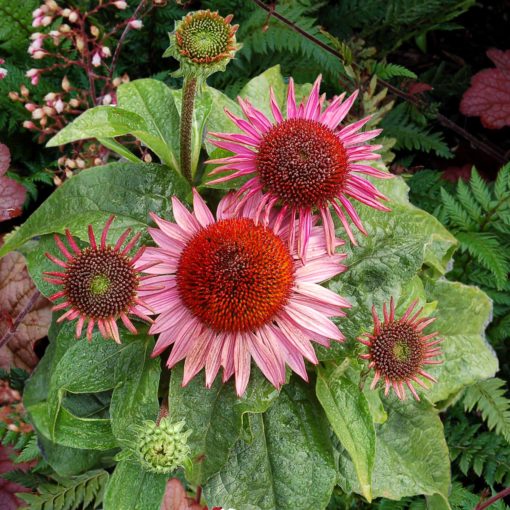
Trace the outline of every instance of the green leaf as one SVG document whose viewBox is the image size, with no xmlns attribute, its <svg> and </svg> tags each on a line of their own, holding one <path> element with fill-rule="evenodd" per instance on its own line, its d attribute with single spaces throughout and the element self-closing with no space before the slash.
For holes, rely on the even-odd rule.
<svg viewBox="0 0 510 510">
<path fill-rule="evenodd" d="M 376 439 L 375 430 L 368 402 L 360 388 L 344 376 L 335 377 L 334 373 L 329 376 L 320 371 L 318 376 L 316 390 L 318 398 L 324 410 L 332 428 L 342 445 L 348 452 L 354 464 L 363 496 L 370 502 L 372 498 L 371 493 L 371 481 L 375 455 L 375 445 Z"/>
<path fill-rule="evenodd" d="M 169 406 L 173 421 L 186 421 L 186 428 L 192 431 L 188 441 L 193 459 L 199 459 L 190 476 L 194 482 L 203 483 L 220 469 L 227 461 L 229 452 L 241 435 L 243 416 L 247 413 L 260 413 L 266 411 L 278 396 L 278 392 L 257 370 L 253 371 L 246 393 L 241 399 L 237 398 L 233 383 L 223 384 L 218 378 L 210 389 L 207 389 L 200 377 L 194 377 L 186 387 L 182 387 L 183 366 L 179 363 L 172 371 L 169 393 Z"/>
<path fill-rule="evenodd" d="M 326 418 L 309 385 L 294 380 L 283 388 L 279 398 L 265 414 L 250 414 L 250 423 L 253 439 L 251 443 L 239 440 L 232 451 L 226 464 L 219 473 L 209 480 L 204 487 L 204 495 L 208 505 L 243 510 L 319 510 L 327 507 L 336 479 L 332 447 Z"/>
<path fill-rule="evenodd" d="M 371 71 L 378 76 L 383 79 L 389 79 L 397 77 L 404 77 L 408 78 L 417 79 L 417 75 L 413 72 L 403 66 L 395 64 L 389 63 L 376 62 Z"/>
<path fill-rule="evenodd" d="M 105 147 L 115 152 L 128 160 L 128 161 L 136 163 L 143 163 L 143 161 L 132 153 L 132 152 L 123 145 L 112 138 L 108 138 L 98 137 L 98 141 Z"/>
<path fill-rule="evenodd" d="M 120 443 L 128 443 L 137 439 L 134 435 L 132 426 L 141 424 L 144 420 L 156 420 L 159 411 L 158 389 L 161 370 L 159 358 L 151 359 L 150 355 L 154 346 L 153 337 L 140 334 L 123 350 L 119 354 L 114 373 L 115 388 L 112 395 L 110 409 L 112 432 Z"/>
<path fill-rule="evenodd" d="M 428 371 L 439 380 L 427 392 L 427 397 L 433 402 L 444 400 L 453 395 L 464 387 L 493 376 L 498 368 L 498 360 L 492 348 L 485 338 L 484 330 L 490 320 L 491 312 L 491 301 L 485 293 L 476 287 L 467 286 L 457 282 L 451 282 L 444 280 L 439 280 L 435 282 L 426 281 L 427 301 L 437 301 L 437 308 L 434 314 L 438 319 L 426 331 L 439 331 L 440 335 L 444 340 L 441 344 L 442 354 L 439 359 L 443 360 L 443 364 L 431 366 Z"/>
<path fill-rule="evenodd" d="M 175 170 L 180 171 L 179 154 L 180 118 L 172 91 L 167 85 L 160 81 L 152 79 L 139 79 L 127 83 L 120 86 L 117 91 L 118 106 L 139 115 L 146 122 L 146 128 L 129 132 L 139 139 L 158 155 L 162 162 Z"/>
<path fill-rule="evenodd" d="M 477 409 L 481 414 L 489 430 L 495 429 L 496 433 L 502 435 L 510 444 L 510 400 L 505 396 L 506 390 L 506 382 L 498 378 L 493 378 L 479 382 L 467 388 L 464 395 L 463 400 L 465 410 L 469 412 L 476 406 Z"/>
<path fill-rule="evenodd" d="M 407 496 L 440 494 L 447 496 L 450 483 L 450 466 L 448 449 L 444 438 L 443 427 L 436 410 L 428 402 L 400 401 L 395 398 L 385 400 L 385 406 L 388 412 L 388 419 L 384 424 L 377 427 L 376 456 L 372 484 L 373 497 L 383 497 L 397 500 Z M 355 474 L 354 466 L 346 451 L 342 451 L 339 459 L 340 485 L 345 492 L 361 493 L 361 488 Z"/>
<path fill-rule="evenodd" d="M 476 169 L 473 167 L 470 181 L 471 189 L 476 199 L 484 209 L 485 211 L 489 211 L 491 208 L 491 202 L 492 198 L 491 193 L 485 181 L 481 178 Z"/>
<path fill-rule="evenodd" d="M 497 176 L 494 188 L 495 195 L 498 200 L 502 200 L 508 197 L 510 190 L 510 163 L 508 163 L 500 169 Z"/>
<path fill-rule="evenodd" d="M 103 510 L 160 510 L 168 475 L 164 474 L 156 474 L 145 471 L 137 464 L 125 462 L 119 462 L 116 467 L 108 483 L 104 497 Z"/>
<path fill-rule="evenodd" d="M 54 147 L 72 142 L 78 140 L 93 138 L 111 138 L 124 135 L 138 131 L 143 131 L 147 129 L 146 122 L 141 116 L 117 106 L 98 106 L 87 110 L 78 117 L 70 124 L 67 125 L 48 141 L 47 147 Z"/>
<path fill-rule="evenodd" d="M 249 98 L 250 103 L 256 108 L 264 113 L 268 118 L 273 119 L 269 101 L 270 95 L 270 88 L 273 88 L 278 105 L 283 106 L 287 87 L 284 82 L 279 64 L 268 69 L 261 74 L 249 81 L 240 92 L 239 96 L 243 98 Z"/>
<path fill-rule="evenodd" d="M 450 194 L 443 188 L 441 188 L 441 196 L 444 207 L 449 219 L 453 224 L 462 228 L 466 230 L 470 230 L 476 226 L 475 222 L 469 216 L 465 210 L 459 202 Z"/>
<path fill-rule="evenodd" d="M 136 232 L 146 229 L 149 219 L 148 214 L 151 210 L 159 213 L 170 210 L 170 196 L 175 195 L 184 198 L 189 190 L 188 185 L 167 167 L 152 164 L 114 163 L 105 166 L 89 169 L 70 179 L 52 193 L 49 197 L 5 243 L 0 250 L 0 257 L 11 251 L 19 248 L 33 237 L 56 232 L 63 233 L 67 227 L 77 236 L 86 241 L 88 224 L 93 224 L 97 233 L 101 230 L 110 215 L 115 214 L 117 219 L 112 225 L 109 237 L 110 241 L 118 237 L 125 228 L 130 227 Z"/>
</svg>

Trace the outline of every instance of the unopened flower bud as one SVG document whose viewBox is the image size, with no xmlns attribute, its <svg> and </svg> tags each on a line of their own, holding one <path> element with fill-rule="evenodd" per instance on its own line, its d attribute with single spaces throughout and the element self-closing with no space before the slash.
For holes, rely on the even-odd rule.
<svg viewBox="0 0 510 510">
<path fill-rule="evenodd" d="M 75 42 L 77 50 L 81 53 L 83 53 L 85 47 L 85 43 L 82 37 L 76 37 Z"/>
<path fill-rule="evenodd" d="M 28 97 L 30 93 L 28 89 L 25 85 L 21 85 L 20 90 L 21 93 L 23 97 L 27 98 Z M 29 77 L 31 77 L 30 75 Z"/>
<path fill-rule="evenodd" d="M 122 0 L 121 0 L 114 2 L 114 4 L 117 8 L 121 10 L 125 10 L 127 8 L 127 4 L 126 1 Z"/>
<path fill-rule="evenodd" d="M 132 20 L 128 23 L 130 27 L 131 28 L 137 30 L 141 29 L 143 27 L 143 23 L 142 20 L 138 19 L 133 19 L 135 20 Z"/>
<path fill-rule="evenodd" d="M 152 161 L 152 156 L 148 153 L 146 153 L 143 157 L 143 161 L 147 163 L 151 163 Z"/>
<path fill-rule="evenodd" d="M 45 27 L 51 24 L 53 20 L 53 17 L 51 16 L 44 16 L 41 21 L 41 25 Z"/>
<path fill-rule="evenodd" d="M 19 101 L 20 98 L 18 93 L 13 91 L 12 91 L 8 93 L 9 98 L 13 101 Z"/>
<path fill-rule="evenodd" d="M 122 83 L 122 79 L 119 77 L 117 77 L 113 79 L 112 83 L 115 88 L 119 87 Z"/>
<path fill-rule="evenodd" d="M 43 50 L 37 50 L 39 51 L 35 51 L 32 56 L 35 59 L 41 59 L 45 57 L 46 56 L 46 52 Z"/>
<path fill-rule="evenodd" d="M 107 106 L 111 104 L 112 102 L 112 96 L 109 94 L 107 94 L 103 97 L 102 104 Z"/>
<path fill-rule="evenodd" d="M 97 26 L 93 25 L 90 28 L 91 35 L 96 38 L 99 36 L 100 32 L 99 28 Z"/>
<path fill-rule="evenodd" d="M 27 103 L 26 102 L 25 107 L 28 111 L 32 113 L 37 107 L 37 105 L 33 103 Z"/>
<path fill-rule="evenodd" d="M 65 162 L 66 158 L 65 156 L 61 156 L 57 161 L 58 165 L 63 166 Z"/>
<path fill-rule="evenodd" d="M 39 122 L 42 127 L 45 127 L 47 125 L 48 119 L 47 117 L 43 117 Z"/>
<path fill-rule="evenodd" d="M 37 86 L 39 82 L 40 77 L 38 73 L 37 75 L 33 76 L 31 80 L 31 84 L 34 86 Z"/>
<path fill-rule="evenodd" d="M 101 51 L 102 58 L 103 57 L 107 58 L 111 56 L 111 51 L 109 47 L 105 46 L 103 46 L 100 51 Z"/>
<path fill-rule="evenodd" d="M 38 39 L 42 39 L 44 38 L 44 34 L 39 32 L 35 32 L 31 34 L 30 39 L 33 41 Z"/>
<path fill-rule="evenodd" d="M 60 16 L 66 17 L 68 18 L 72 11 L 68 8 L 66 8 L 62 10 L 60 14 L 62 15 Z"/>
<path fill-rule="evenodd" d="M 76 11 L 72 11 L 69 15 L 68 18 L 71 23 L 75 23 L 78 20 L 79 16 L 77 12 Z"/>
<path fill-rule="evenodd" d="M 42 16 L 44 13 L 42 9 L 43 8 L 36 8 L 32 13 L 32 17 L 35 18 Z"/>
<path fill-rule="evenodd" d="M 27 129 L 33 129 L 35 128 L 35 124 L 32 121 L 28 120 L 23 122 L 23 127 Z"/>
<path fill-rule="evenodd" d="M 38 120 L 42 118 L 44 116 L 44 112 L 42 108 L 37 108 L 32 111 L 32 117 L 34 120 Z"/>
<path fill-rule="evenodd" d="M 61 114 L 64 110 L 65 103 L 59 98 L 54 104 L 54 107 L 57 113 Z"/>
<path fill-rule="evenodd" d="M 95 67 L 97 67 L 101 65 L 101 56 L 99 52 L 97 52 L 93 54 L 92 61 L 92 65 Z"/>
<path fill-rule="evenodd" d="M 8 70 L 6 68 L 0 67 L 0 80 L 6 78 L 4 77 L 8 74 Z"/>
<path fill-rule="evenodd" d="M 99 157 L 94 159 L 94 166 L 100 166 L 104 163 L 103 162 Z"/>
<path fill-rule="evenodd" d="M 55 12 L 59 10 L 59 7 L 55 0 L 45 0 L 45 3 L 46 5 L 49 9 L 50 10 Z"/>
<path fill-rule="evenodd" d="M 42 21 L 43 17 L 42 16 L 38 16 L 33 19 L 32 26 L 34 27 L 38 27 L 42 26 Z"/>
<path fill-rule="evenodd" d="M 53 177 L 53 181 L 55 185 L 56 186 L 60 186 L 62 184 L 62 180 L 57 176 L 56 175 Z"/>
<path fill-rule="evenodd" d="M 80 101 L 78 99 L 74 98 L 69 101 L 69 105 L 74 108 L 76 108 L 80 105 Z"/>
<path fill-rule="evenodd" d="M 76 168 L 76 162 L 72 159 L 68 158 L 66 161 L 66 165 L 68 168 L 72 168 L 72 169 Z"/>
<path fill-rule="evenodd" d="M 61 85 L 62 89 L 66 92 L 68 92 L 71 90 L 71 86 L 67 76 L 64 76 L 64 79 L 63 77 Z"/>
<path fill-rule="evenodd" d="M 65 171 L 64 171 L 67 178 L 71 178 L 74 175 L 72 170 L 70 169 L 65 169 Z"/>
<path fill-rule="evenodd" d="M 71 27 L 67 24 L 63 24 L 59 27 L 58 31 L 65 34 L 71 31 Z"/>
<path fill-rule="evenodd" d="M 78 168 L 82 169 L 86 167 L 86 163 L 83 159 L 79 158 L 78 157 L 75 161 Z"/>
<path fill-rule="evenodd" d="M 53 101 L 55 100 L 57 96 L 54 92 L 50 92 L 44 96 L 44 100 L 47 101 Z"/>
<path fill-rule="evenodd" d="M 55 110 L 53 107 L 49 106 L 44 106 L 42 109 L 45 115 L 52 116 L 55 114 Z"/>
</svg>

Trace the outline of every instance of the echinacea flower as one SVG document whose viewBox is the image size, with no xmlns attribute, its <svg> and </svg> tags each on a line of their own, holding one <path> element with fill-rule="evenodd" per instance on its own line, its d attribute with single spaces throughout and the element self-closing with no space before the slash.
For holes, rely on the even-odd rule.
<svg viewBox="0 0 510 510">
<path fill-rule="evenodd" d="M 423 369 L 426 365 L 441 364 L 441 360 L 432 360 L 442 352 L 437 346 L 443 339 L 437 338 L 438 332 L 423 335 L 422 331 L 436 319 L 421 316 L 423 308 L 415 311 L 418 300 L 414 301 L 400 319 L 395 319 L 395 303 L 392 297 L 390 298 L 389 314 L 385 302 L 383 306 L 383 320 L 382 324 L 373 306 L 372 313 L 374 324 L 373 333 L 363 335 L 357 339 L 368 347 L 368 353 L 359 357 L 370 361 L 368 367 L 374 369 L 375 373 L 370 389 L 374 389 L 381 377 L 385 379 L 385 396 L 392 387 L 399 400 L 405 400 L 405 384 L 415 398 L 419 401 L 419 397 L 412 383 L 415 382 L 424 388 L 428 387 L 419 377 L 423 377 L 437 383 L 437 380 Z"/>
<path fill-rule="evenodd" d="M 163 286 L 162 290 L 142 293 L 145 301 L 159 314 L 149 333 L 160 334 L 152 355 L 157 356 L 172 344 L 172 350 L 167 362 L 169 368 L 185 358 L 183 385 L 187 384 L 204 366 L 206 386 L 211 386 L 219 370 L 223 366 L 223 382 L 235 374 L 237 395 L 242 396 L 249 382 L 251 357 L 270 382 L 278 389 L 285 381 L 285 363 L 307 381 L 304 359 L 318 363 L 311 341 L 328 347 L 331 340 L 343 341 L 343 335 L 329 317 L 343 316 L 342 308 L 349 307 L 347 300 L 318 284 L 346 270 L 341 262 L 346 255 L 337 253 L 328 257 L 321 229 L 312 226 L 309 243 L 309 257 L 306 265 L 289 247 L 288 238 L 295 235 L 295 229 L 280 216 L 274 215 L 263 225 L 253 221 L 260 195 L 247 201 L 237 215 L 232 214 L 231 194 L 224 197 L 218 207 L 216 220 L 195 189 L 194 194 L 194 213 L 189 212 L 177 198 L 171 198 L 176 224 L 151 215 L 159 228 L 150 228 L 149 232 L 158 246 L 146 249 L 140 260 L 141 265 L 155 264 L 145 271 L 155 276 L 147 282 Z M 343 242 L 335 239 L 333 245 L 338 246 Z"/>
<path fill-rule="evenodd" d="M 150 286 L 141 283 L 143 278 L 140 274 L 143 267 L 136 269 L 135 264 L 141 256 L 144 248 L 140 248 L 132 258 L 128 256 L 141 235 L 137 234 L 123 247 L 131 232 L 129 228 L 122 234 L 114 246 L 107 245 L 106 239 L 114 216 L 110 216 L 105 225 L 98 245 L 92 226 L 88 227 L 90 246 L 82 249 L 78 245 L 67 228 L 65 232 L 69 249 L 56 234 L 55 241 L 63 256 L 64 261 L 46 252 L 46 256 L 63 269 L 57 272 L 45 272 L 47 282 L 62 286 L 61 290 L 51 296 L 50 300 L 55 301 L 63 298 L 62 302 L 53 307 L 53 311 L 68 309 L 56 322 L 77 320 L 75 337 L 79 338 L 86 323 L 86 339 L 91 340 L 93 330 L 96 323 L 103 338 L 112 338 L 119 344 L 120 339 L 117 323 L 119 318 L 129 331 L 136 334 L 137 330 L 127 315 L 132 314 L 148 322 L 153 322 L 146 314 L 151 313 L 150 309 L 138 295 L 141 291 L 151 290 Z"/>
<path fill-rule="evenodd" d="M 239 47 L 236 41 L 236 33 L 239 25 L 230 25 L 234 15 L 229 15 L 224 18 L 216 12 L 212 12 L 208 9 L 191 12 L 176 23 L 174 32 L 170 36 L 170 45 L 163 56 L 172 56 L 181 63 L 180 74 L 187 76 L 199 76 L 204 78 L 218 71 L 223 71 L 228 63 L 234 56 Z"/>
<path fill-rule="evenodd" d="M 374 151 L 380 149 L 382 145 L 369 145 L 365 143 L 380 133 L 380 129 L 358 132 L 371 118 L 367 117 L 351 124 L 340 126 L 357 97 L 357 91 L 344 101 L 344 94 L 335 98 L 324 108 L 325 95 L 319 96 L 321 76 L 315 82 L 307 100 L 297 106 L 292 77 L 289 83 L 285 118 L 279 107 L 272 88 L 270 92 L 270 105 L 274 121 L 269 119 L 246 100 L 237 98 L 246 120 L 226 111 L 227 115 L 243 133 L 209 133 L 219 140 L 210 140 L 217 147 L 231 151 L 233 155 L 208 161 L 220 165 L 212 171 L 211 175 L 233 170 L 234 172 L 208 182 L 213 184 L 244 176 L 250 179 L 237 191 L 240 203 L 261 190 L 264 194 L 259 210 L 269 210 L 278 205 L 290 214 L 291 221 L 299 226 L 298 244 L 300 256 L 305 256 L 312 225 L 311 219 L 315 211 L 321 216 L 329 254 L 333 251 L 334 224 L 330 208 L 336 213 L 352 242 L 356 243 L 347 219 L 346 213 L 361 232 L 367 234 L 349 197 L 376 209 L 389 211 L 380 201 L 387 199 L 374 185 L 357 174 L 389 179 L 393 176 L 361 162 L 381 158 Z"/>
</svg>

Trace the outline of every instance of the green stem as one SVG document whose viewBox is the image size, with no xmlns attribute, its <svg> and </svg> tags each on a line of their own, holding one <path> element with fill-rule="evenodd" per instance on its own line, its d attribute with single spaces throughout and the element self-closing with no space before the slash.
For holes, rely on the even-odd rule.
<svg viewBox="0 0 510 510">
<path fill-rule="evenodd" d="M 192 163 L 192 136 L 193 114 L 195 96 L 197 81 L 198 80 L 194 77 L 184 79 L 182 98 L 181 114 L 180 137 L 180 161 L 182 174 L 192 185 L 192 173 L 191 169 Z"/>
</svg>

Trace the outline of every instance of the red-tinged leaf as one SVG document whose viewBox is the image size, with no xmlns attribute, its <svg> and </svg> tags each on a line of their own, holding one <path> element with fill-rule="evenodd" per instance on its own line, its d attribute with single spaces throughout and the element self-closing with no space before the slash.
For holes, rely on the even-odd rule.
<svg viewBox="0 0 510 510">
<path fill-rule="evenodd" d="M 17 367 L 32 371 L 38 360 L 33 349 L 34 342 L 47 335 L 51 319 L 51 303 L 45 298 L 40 296 L 21 322 L 13 335 L 5 346 L 0 349 L 0 367 L 7 369 L 11 367 Z M 13 327 L 14 323 L 19 314 L 26 306 L 36 289 L 28 273 L 24 259 L 20 254 L 13 252 L 0 259 L 0 339 Z"/>
<path fill-rule="evenodd" d="M 23 502 L 16 497 L 14 493 L 21 492 L 30 492 L 30 490 L 15 483 L 6 480 L 0 477 L 0 506 L 1 510 L 14 510 L 22 506 Z M 29 465 L 18 464 L 14 465 L 11 460 L 11 456 L 15 453 L 13 449 L 0 445 L 0 474 L 5 473 L 14 469 L 26 469 Z"/>
<path fill-rule="evenodd" d="M 464 115 L 471 116 L 480 116 L 482 124 L 486 127 L 492 129 L 498 129 L 506 126 L 510 126 L 510 50 L 504 51 L 495 49 L 487 50 L 487 55 L 495 64 L 496 68 L 485 69 L 472 76 L 470 88 L 465 92 L 460 105 L 460 110 Z"/>
<path fill-rule="evenodd" d="M 410 85 L 410 86 L 408 90 L 409 94 L 412 95 L 422 94 L 422 93 L 433 90 L 432 86 L 426 83 L 420 82 L 415 82 Z"/>
<path fill-rule="evenodd" d="M 169 480 L 167 483 L 161 507 L 161 510 L 207 510 L 207 508 L 193 501 L 193 499 L 188 497 L 187 496 L 184 488 L 179 480 L 174 478 Z"/>
<path fill-rule="evenodd" d="M 22 212 L 22 208 L 26 195 L 26 190 L 23 185 L 8 177 L 2 176 L 0 179 L 0 221 L 5 221 L 20 215 Z"/>
<path fill-rule="evenodd" d="M 468 163 L 462 166 L 450 166 L 445 169 L 442 173 L 441 177 L 445 180 L 447 180 L 455 183 L 461 179 L 467 181 L 470 179 L 473 165 Z"/>
<path fill-rule="evenodd" d="M 5 144 L 0 143 L 0 176 L 4 175 L 8 169 L 10 165 L 11 157 L 10 152 L 8 148 Z"/>
</svg>

